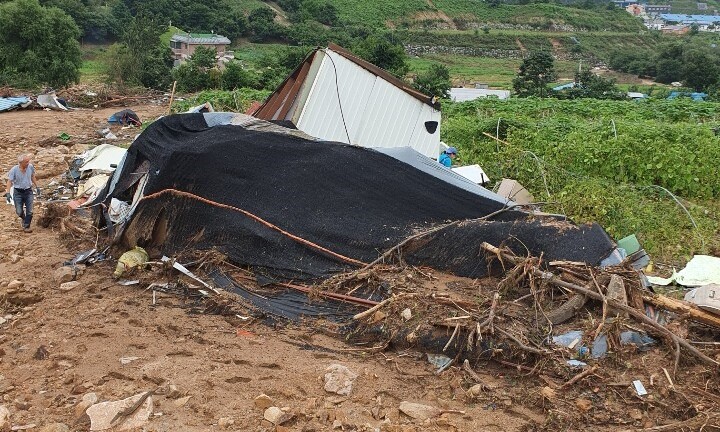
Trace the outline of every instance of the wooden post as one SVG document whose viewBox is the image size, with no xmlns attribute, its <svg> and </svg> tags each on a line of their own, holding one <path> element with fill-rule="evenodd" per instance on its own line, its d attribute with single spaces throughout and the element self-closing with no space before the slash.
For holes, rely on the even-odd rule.
<svg viewBox="0 0 720 432">
<path fill-rule="evenodd" d="M 177 81 L 174 81 L 171 93 L 168 107 L 167 112 L 166 114 L 168 115 L 171 113 L 171 109 L 174 98 L 174 95 L 176 88 Z"/>
</svg>

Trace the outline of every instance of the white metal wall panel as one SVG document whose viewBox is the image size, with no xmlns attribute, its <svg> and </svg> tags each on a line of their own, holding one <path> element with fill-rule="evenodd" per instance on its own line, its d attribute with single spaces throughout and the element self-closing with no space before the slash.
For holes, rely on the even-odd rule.
<svg viewBox="0 0 720 432">
<path fill-rule="evenodd" d="M 438 157 L 440 152 L 440 138 L 441 112 L 426 104 L 422 104 L 422 111 L 414 128 L 414 132 L 410 140 L 411 144 L 407 145 L 426 156 L 434 159 Z M 436 121 L 438 125 L 434 133 L 430 135 L 425 126 L 425 121 Z"/>
<path fill-rule="evenodd" d="M 368 147 L 392 148 L 408 146 L 431 158 L 436 158 L 439 153 L 439 133 L 440 112 L 386 81 L 332 51 L 327 52 L 334 62 L 334 67 L 328 56 L 324 56 L 319 70 L 297 123 L 297 128 L 320 139 L 348 142 L 338 102 L 338 90 L 336 90 L 335 71 L 337 71 L 340 98 L 345 119 L 352 144 Z M 438 128 L 434 134 L 428 134 L 423 123 L 427 121 L 438 121 Z"/>
<path fill-rule="evenodd" d="M 321 139 L 344 142 L 348 142 L 338 99 L 338 91 L 347 128 L 351 138 L 356 134 L 375 81 L 375 76 L 338 54 L 328 51 L 328 55 L 323 57 L 322 63 L 297 125 L 298 129 Z M 339 89 L 336 88 L 336 70 Z M 332 62 L 328 56 L 332 56 Z"/>
<path fill-rule="evenodd" d="M 410 140 L 424 104 L 381 78 L 376 77 L 376 82 L 363 117 L 363 127 L 358 138 L 358 143 L 364 146 L 389 148 L 405 146 L 413 147 Z"/>
</svg>

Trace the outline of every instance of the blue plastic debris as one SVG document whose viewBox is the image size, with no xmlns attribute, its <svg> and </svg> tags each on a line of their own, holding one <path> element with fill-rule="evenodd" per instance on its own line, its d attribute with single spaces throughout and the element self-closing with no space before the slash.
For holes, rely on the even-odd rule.
<svg viewBox="0 0 720 432">
<path fill-rule="evenodd" d="M 591 358 L 595 359 L 604 357 L 607 353 L 608 349 L 608 342 L 606 334 L 600 334 L 592 343 L 589 348 L 582 343 L 583 332 L 579 330 L 574 330 L 551 338 L 554 344 L 567 347 L 575 350 L 575 359 L 588 358 L 588 353 Z M 655 339 L 647 335 L 634 331 L 625 331 L 620 334 L 620 341 L 621 345 L 636 345 L 639 351 L 646 351 L 656 343 Z"/>
</svg>

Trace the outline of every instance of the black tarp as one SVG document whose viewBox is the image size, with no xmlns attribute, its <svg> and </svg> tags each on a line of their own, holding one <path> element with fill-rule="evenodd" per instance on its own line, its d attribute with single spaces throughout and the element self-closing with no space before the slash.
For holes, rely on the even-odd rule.
<svg viewBox="0 0 720 432">
<path fill-rule="evenodd" d="M 122 238 L 126 246 L 138 244 L 158 253 L 170 255 L 198 249 L 217 249 L 237 264 L 253 266 L 258 272 L 277 278 L 319 277 L 353 266 L 299 241 L 295 236 L 356 260 L 368 262 L 413 233 L 449 221 L 477 218 L 503 208 L 503 203 L 464 190 L 377 151 L 345 144 L 311 140 L 286 134 L 254 130 L 232 125 L 208 126 L 202 114 L 182 114 L 165 117 L 153 123 L 130 147 L 113 193 L 103 198 L 107 204 L 113 196 L 129 202 L 140 173 L 149 172 L 143 198 L 127 225 Z M 466 226 L 441 231 L 406 257 L 415 263 L 446 269 L 467 276 L 479 276 L 485 272 L 476 244 L 489 234 L 488 240 L 503 240 L 518 233 L 522 243 L 534 253 L 552 251 L 550 259 L 582 260 L 596 265 L 614 246 L 602 229 L 597 226 L 582 230 L 558 228 L 535 235 L 536 219 L 517 211 L 508 211 L 475 230 Z M 283 230 L 272 229 L 253 217 L 259 218 Z M 189 192 L 194 196 L 181 195 L 175 191 Z M 573 234 L 564 241 L 565 232 Z"/>
</svg>

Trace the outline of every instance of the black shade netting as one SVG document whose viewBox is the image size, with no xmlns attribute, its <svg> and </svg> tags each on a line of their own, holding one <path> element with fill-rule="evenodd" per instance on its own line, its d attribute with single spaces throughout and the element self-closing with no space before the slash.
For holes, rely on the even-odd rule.
<svg viewBox="0 0 720 432">
<path fill-rule="evenodd" d="M 367 263 L 413 233 L 444 222 L 481 217 L 502 208 L 504 203 L 466 191 L 374 150 L 339 143 L 315 141 L 280 133 L 253 130 L 231 125 L 208 127 L 202 114 L 182 114 L 165 117 L 153 123 L 130 147 L 120 174 L 117 188 L 105 200 L 106 204 L 113 196 L 128 201 L 140 171 L 149 173 L 144 195 L 123 234 L 124 243 L 152 248 L 169 255 L 191 250 L 217 249 L 238 264 L 252 266 L 268 276 L 280 278 L 321 277 L 354 265 L 338 255 Z M 501 221 L 525 219 L 526 213 L 510 211 L 498 216 Z M 418 255 L 418 260 L 428 265 L 443 265 L 430 257 Z M 605 235 L 604 250 L 611 243 Z M 594 264 L 603 256 L 592 256 Z M 563 259 L 572 259 L 574 255 L 570 253 Z"/>
</svg>

